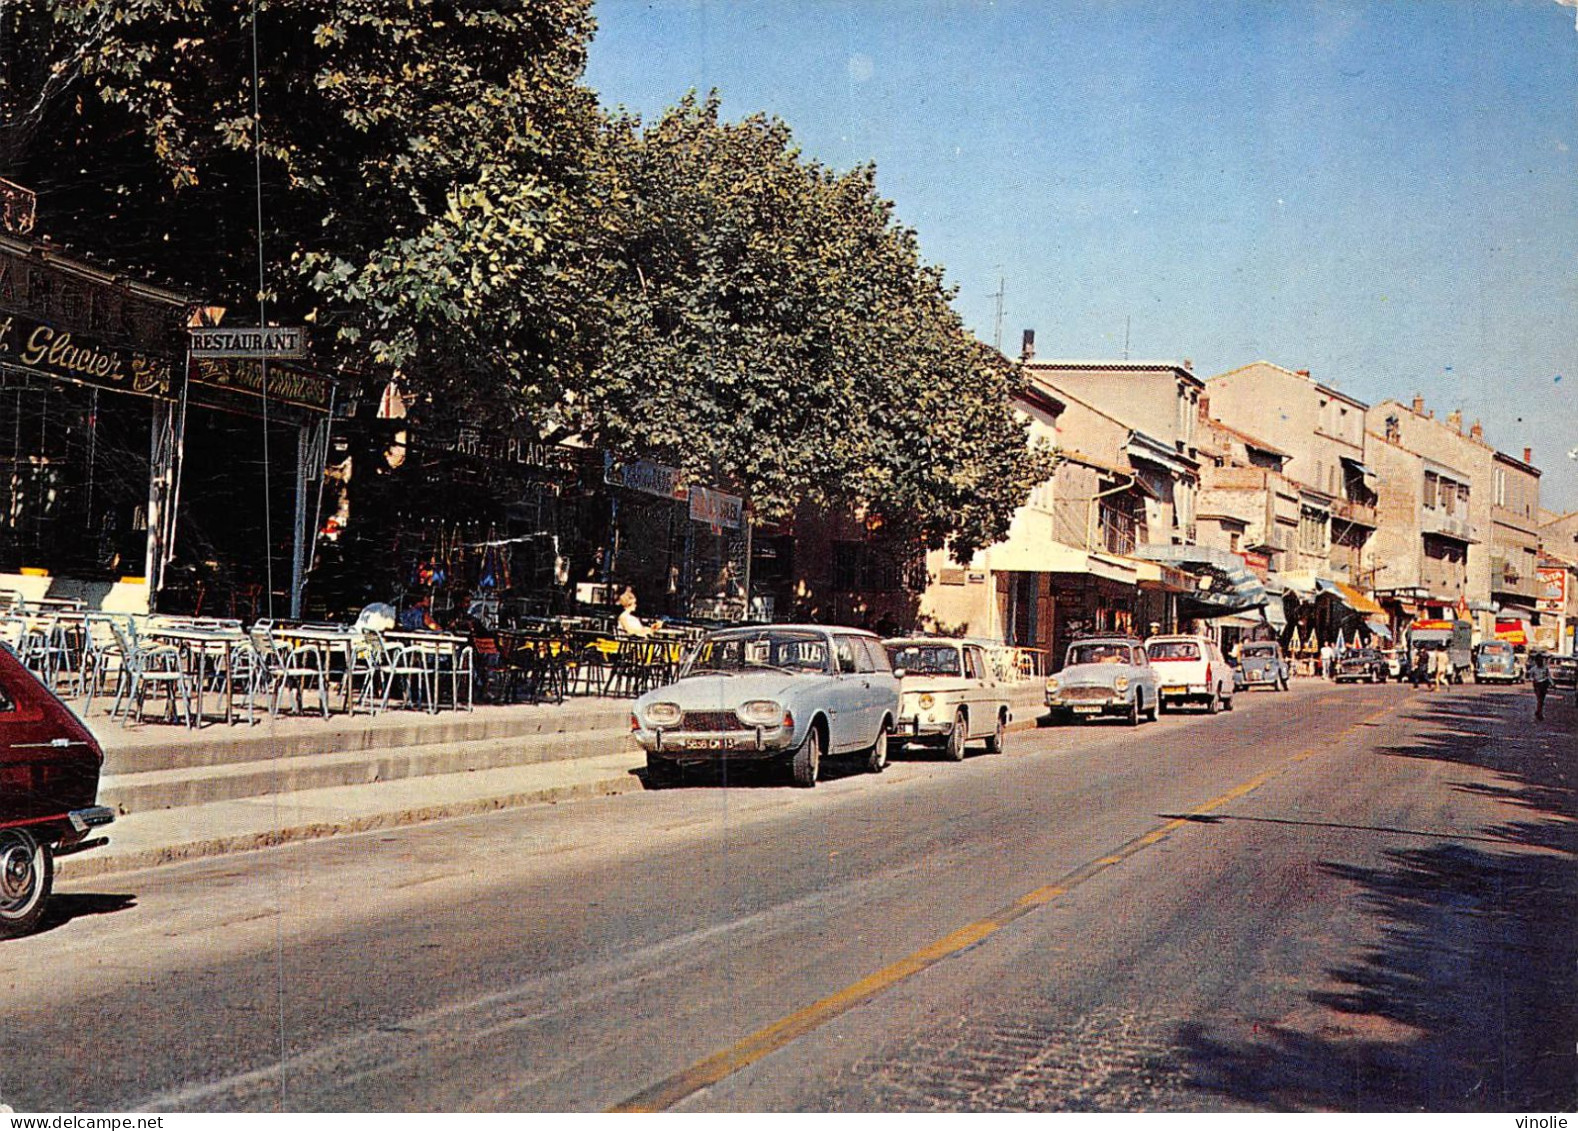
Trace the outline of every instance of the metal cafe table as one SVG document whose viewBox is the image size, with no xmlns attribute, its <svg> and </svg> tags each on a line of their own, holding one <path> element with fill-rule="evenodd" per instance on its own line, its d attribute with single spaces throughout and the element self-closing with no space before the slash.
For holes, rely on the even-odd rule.
<svg viewBox="0 0 1578 1131">
<path fill-rule="evenodd" d="M 176 647 L 182 658 L 182 664 L 194 682 L 195 708 L 190 725 L 200 726 L 205 716 L 204 691 L 210 675 L 221 677 L 225 722 L 230 725 L 234 720 L 234 674 L 238 652 L 246 650 L 250 645 L 247 634 L 238 626 L 215 623 L 210 624 L 150 625 L 144 628 L 143 634 L 156 641 Z"/>
</svg>

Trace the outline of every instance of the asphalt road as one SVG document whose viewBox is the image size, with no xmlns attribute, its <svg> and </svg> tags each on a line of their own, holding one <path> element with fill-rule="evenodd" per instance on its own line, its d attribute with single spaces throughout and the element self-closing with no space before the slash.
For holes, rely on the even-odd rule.
<svg viewBox="0 0 1578 1131">
<path fill-rule="evenodd" d="M 953 763 L 900 759 L 878 778 L 850 771 L 807 791 L 749 780 L 511 811 L 90 880 L 63 887 L 44 933 L 0 945 L 0 1100 L 22 1110 L 598 1110 L 620 1106 L 706 1110 L 1571 1111 L 1578 1102 L 1578 902 L 1575 714 L 1570 694 L 1536 727 L 1526 688 L 1424 691 L 1302 682 L 1291 693 L 1241 695 L 1235 712 L 1011 734 L 1008 752 Z"/>
</svg>

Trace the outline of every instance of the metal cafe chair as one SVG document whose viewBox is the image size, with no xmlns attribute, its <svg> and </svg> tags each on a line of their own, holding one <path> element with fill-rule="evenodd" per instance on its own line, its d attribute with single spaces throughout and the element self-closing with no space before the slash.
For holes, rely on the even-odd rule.
<svg viewBox="0 0 1578 1131">
<path fill-rule="evenodd" d="M 180 702 L 180 718 L 189 728 L 195 725 L 195 686 L 180 651 L 172 646 L 143 640 L 137 636 L 134 622 L 129 620 L 123 624 L 112 620 L 111 626 L 120 648 L 123 677 L 118 684 L 116 698 L 111 710 L 112 718 L 120 713 L 124 702 L 123 722 L 130 722 L 134 703 L 137 723 L 143 722 L 145 700 L 149 688 L 164 687 L 170 722 L 177 719 L 177 695 Z"/>
<path fill-rule="evenodd" d="M 281 697 L 294 688 L 297 715 L 305 713 L 304 692 L 308 685 L 315 684 L 318 692 L 320 712 L 325 719 L 329 716 L 329 704 L 327 670 L 323 655 L 318 648 L 308 645 L 292 647 L 275 641 L 270 621 L 258 621 L 249 632 L 254 652 L 261 658 L 264 678 L 269 685 L 271 702 L 270 715 L 277 718 Z"/>
<path fill-rule="evenodd" d="M 382 709 L 388 710 L 396 680 L 400 681 L 404 705 L 409 706 L 425 706 L 430 713 L 437 714 L 437 653 L 431 646 L 420 643 L 397 643 L 389 646 L 389 666 L 386 670 L 388 676 L 381 704 Z"/>
</svg>

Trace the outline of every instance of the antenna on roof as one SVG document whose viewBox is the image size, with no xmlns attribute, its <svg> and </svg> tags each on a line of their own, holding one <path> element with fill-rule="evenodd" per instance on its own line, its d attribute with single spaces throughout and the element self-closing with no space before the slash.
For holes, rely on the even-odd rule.
<svg viewBox="0 0 1578 1131">
<path fill-rule="evenodd" d="M 997 352 L 1001 353 L 1001 341 L 1004 306 L 1004 299 L 1005 291 L 1003 274 L 999 274 L 999 287 L 994 295 L 995 301 L 994 334 L 994 348 Z"/>
</svg>

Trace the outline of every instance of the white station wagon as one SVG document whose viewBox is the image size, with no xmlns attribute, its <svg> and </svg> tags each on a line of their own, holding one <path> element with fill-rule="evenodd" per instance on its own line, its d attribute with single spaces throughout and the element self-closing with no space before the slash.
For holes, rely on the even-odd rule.
<svg viewBox="0 0 1578 1131">
<path fill-rule="evenodd" d="M 676 681 L 642 695 L 633 705 L 631 733 L 647 754 L 648 786 L 668 784 L 684 766 L 703 763 L 777 761 L 786 765 L 796 786 L 815 786 L 823 755 L 858 754 L 869 771 L 880 772 L 887 762 L 888 740 L 898 712 L 898 683 L 878 636 L 861 630 L 820 625 L 770 625 L 712 631 L 689 656 Z"/>
<path fill-rule="evenodd" d="M 900 677 L 901 704 L 894 739 L 908 744 L 939 746 L 952 761 L 963 760 L 968 741 L 983 740 L 988 753 L 1002 752 L 1010 712 L 1005 690 L 995 677 L 982 646 L 946 638 L 917 637 L 885 640 L 884 645 L 895 671 Z"/>
</svg>

